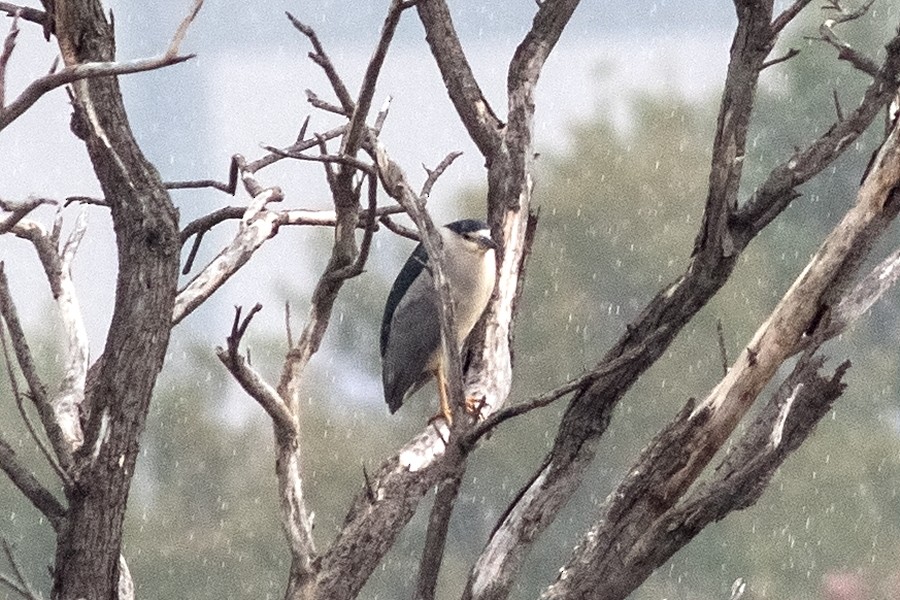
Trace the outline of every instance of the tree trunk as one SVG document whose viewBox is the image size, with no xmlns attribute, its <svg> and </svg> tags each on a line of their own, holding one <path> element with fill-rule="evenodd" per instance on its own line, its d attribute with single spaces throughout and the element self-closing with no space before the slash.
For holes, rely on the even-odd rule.
<svg viewBox="0 0 900 600">
<path fill-rule="evenodd" d="M 127 497 L 153 388 L 162 365 L 170 333 L 178 273 L 179 253 L 178 215 L 154 168 L 142 154 L 131 133 L 116 77 L 104 77 L 75 82 L 72 130 L 85 141 L 94 169 L 111 209 L 118 250 L 118 274 L 114 309 L 104 353 L 92 370 L 83 407 L 84 444 L 74 454 L 68 518 L 59 530 L 52 595 L 54 599 L 88 598 L 94 600 L 117 598 L 119 559 Z M 66 66 L 84 62 L 114 60 L 115 46 L 112 26 L 106 21 L 101 4 L 95 0 L 56 0 L 55 29 Z"/>
</svg>

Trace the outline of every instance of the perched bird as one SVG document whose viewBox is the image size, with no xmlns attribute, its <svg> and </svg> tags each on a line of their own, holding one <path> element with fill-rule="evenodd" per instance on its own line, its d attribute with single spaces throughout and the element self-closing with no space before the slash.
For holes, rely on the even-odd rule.
<svg viewBox="0 0 900 600">
<path fill-rule="evenodd" d="M 391 413 L 396 412 L 404 401 L 412 395 L 433 377 L 437 377 L 442 413 L 448 424 L 452 421 L 447 392 L 446 376 L 441 359 L 441 336 L 439 314 L 440 301 L 428 265 L 428 254 L 420 242 L 408 259 L 394 282 L 386 303 L 382 322 L 380 342 L 384 395 Z M 495 245 L 486 222 L 467 219 L 453 222 L 439 229 L 443 244 L 445 259 L 443 267 L 450 288 L 455 314 L 458 337 L 456 346 L 460 351 L 465 340 L 484 311 L 492 294 L 496 278 Z"/>
</svg>

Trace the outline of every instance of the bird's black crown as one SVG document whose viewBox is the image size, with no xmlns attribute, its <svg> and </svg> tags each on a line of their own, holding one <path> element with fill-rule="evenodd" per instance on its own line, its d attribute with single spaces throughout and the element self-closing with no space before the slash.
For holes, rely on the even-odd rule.
<svg viewBox="0 0 900 600">
<path fill-rule="evenodd" d="M 482 230 L 488 230 L 489 228 L 488 224 L 483 221 L 475 219 L 464 219 L 452 222 L 446 225 L 447 228 L 460 235 L 467 233 L 470 233 Z"/>
</svg>

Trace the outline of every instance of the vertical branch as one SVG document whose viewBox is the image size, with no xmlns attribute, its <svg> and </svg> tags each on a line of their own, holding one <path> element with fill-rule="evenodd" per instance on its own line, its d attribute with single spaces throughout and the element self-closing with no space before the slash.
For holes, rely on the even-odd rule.
<svg viewBox="0 0 900 600">
<path fill-rule="evenodd" d="M 13 17 L 8 34 L 5 38 L 0 55 L 0 111 L 5 107 L 6 71 L 8 63 L 14 49 L 19 30 L 18 25 L 19 14 L 17 11 Z"/>
<path fill-rule="evenodd" d="M 459 493 L 464 468 L 460 465 L 459 469 L 449 475 L 438 484 L 434 502 L 427 527 L 423 554 L 420 561 L 418 578 L 414 595 L 414 600 L 434 600 L 436 586 L 445 548 L 449 525 L 454 505 Z"/>
<path fill-rule="evenodd" d="M 750 121 L 759 75 L 764 67 L 764 62 L 777 38 L 770 25 L 772 14 L 772 2 L 735 2 L 739 20 L 732 44 L 730 59 L 720 106 L 713 148 L 706 204 L 700 229 L 695 242 L 694 255 L 707 252 L 729 256 L 736 252 L 728 221 L 737 206 L 737 195 L 743 166 L 747 131 Z"/>
<path fill-rule="evenodd" d="M 177 213 L 153 165 L 146 159 L 132 135 L 116 77 L 102 77 L 74 82 L 75 128 L 83 139 L 105 198 L 109 200 L 119 254 L 115 302 L 101 363 L 96 378 L 85 392 L 85 404 L 91 408 L 84 430 L 84 444 L 74 456 L 77 493 L 70 494 L 70 524 L 58 536 L 52 597 L 57 598 L 110 598 L 116 595 L 120 578 L 119 560 L 126 503 L 139 447 L 139 435 L 144 427 L 154 387 L 168 347 L 178 276 L 180 240 Z M 107 62 L 115 61 L 115 36 L 99 0 L 55 0 L 54 5 L 55 32 L 66 67 L 94 61 Z"/>
<path fill-rule="evenodd" d="M 80 307 L 72 278 L 71 267 L 80 242 L 86 230 L 86 214 L 83 209 L 78 215 L 75 226 L 63 248 L 59 259 L 58 282 L 59 293 L 56 298 L 65 331 L 67 346 L 65 371 L 58 392 L 53 398 L 52 403 L 56 420 L 64 436 L 69 452 L 77 450 L 83 442 L 80 410 L 84 398 L 88 360 L 89 345 Z"/>
</svg>

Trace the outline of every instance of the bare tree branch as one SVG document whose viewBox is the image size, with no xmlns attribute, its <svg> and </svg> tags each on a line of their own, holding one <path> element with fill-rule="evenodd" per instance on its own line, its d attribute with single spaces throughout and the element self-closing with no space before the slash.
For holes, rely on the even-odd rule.
<svg viewBox="0 0 900 600">
<path fill-rule="evenodd" d="M 450 153 L 432 170 L 422 165 L 428 175 L 419 194 L 420 197 L 426 199 L 430 197 L 432 188 L 440 177 L 453 162 L 462 155 L 462 152 L 456 151 Z"/>
<path fill-rule="evenodd" d="M 168 189 L 197 189 L 210 187 L 226 193 L 233 196 L 235 189 L 234 183 L 224 183 L 209 179 L 203 179 L 201 180 L 189 180 L 166 182 L 163 185 Z"/>
<path fill-rule="evenodd" d="M 197 308 L 249 260 L 254 252 L 273 235 L 279 225 L 279 213 L 267 210 L 258 210 L 248 219 L 242 215 L 241 228 L 235 237 L 209 264 L 178 292 L 172 318 L 173 323 L 177 324 Z M 255 199 L 258 206 L 281 199 L 281 191 L 276 188 L 270 188 L 258 193 Z M 253 211 L 249 208 L 244 210 L 244 215 Z"/>
<path fill-rule="evenodd" d="M 227 339 L 227 349 L 217 348 L 216 352 L 219 358 L 245 391 L 262 406 L 272 419 L 276 427 L 282 428 L 289 432 L 296 434 L 297 423 L 295 418 L 274 388 L 269 385 L 249 364 L 247 360 L 239 354 L 239 346 L 246 330 L 254 315 L 263 307 L 257 303 L 243 321 L 241 321 L 241 308 L 236 306 L 234 321 L 231 333 Z"/>
<path fill-rule="evenodd" d="M 18 24 L 19 14 L 15 13 L 8 33 L 5 39 L 0 56 L 0 111 L 5 105 L 6 73 L 7 65 L 15 46 L 17 36 L 19 32 Z"/>
<path fill-rule="evenodd" d="M 21 203 L 16 203 L 4 201 L 0 198 L 0 209 L 12 213 L 0 221 L 0 235 L 4 234 L 12 230 L 14 226 L 32 211 L 39 206 L 46 204 L 57 205 L 56 201 L 50 199 L 37 197 L 32 197 Z"/>
<path fill-rule="evenodd" d="M 336 70 L 313 29 L 299 21 L 291 13 L 285 12 L 287 17 L 295 28 L 308 38 L 315 51 L 309 53 L 309 58 L 323 69 L 342 107 L 341 114 L 350 115 L 355 111 L 355 104 L 342 80 Z"/>
<path fill-rule="evenodd" d="M 711 252 L 729 256 L 735 252 L 735 246 L 728 220 L 737 208 L 737 195 L 743 167 L 747 130 L 749 126 L 759 75 L 776 40 L 776 36 L 771 30 L 771 3 L 747 3 L 737 6 L 738 24 L 733 40 L 729 64 L 717 124 L 707 198 L 700 230 L 695 242 L 694 253 Z"/>
<path fill-rule="evenodd" d="M 464 469 L 461 465 L 458 471 L 452 473 L 438 484 L 436 493 L 425 536 L 425 544 L 419 567 L 419 572 L 413 600 L 434 600 L 436 586 L 445 548 L 451 515 L 460 489 Z"/>
<path fill-rule="evenodd" d="M 855 68 L 873 77 L 879 77 L 879 67 L 874 61 L 858 52 L 836 34 L 833 26 L 861 17 L 868 9 L 874 0 L 870 0 L 867 4 L 862 5 L 858 11 L 835 18 L 824 20 L 819 29 L 821 39 L 838 50 L 838 58 L 848 62 Z M 831 5 L 839 7 L 838 3 L 834 2 Z"/>
<path fill-rule="evenodd" d="M 812 1 L 810 0 L 796 0 L 783 10 L 773 21 L 771 27 L 773 34 L 778 35 L 799 13 L 804 8 Z"/>
<path fill-rule="evenodd" d="M 18 387 L 18 383 L 12 367 L 12 363 L 6 341 L 6 333 L 4 328 L 0 327 L 0 345 L 2 348 L 8 378 L 16 406 L 29 434 L 51 467 L 61 480 L 67 487 L 71 487 L 71 480 L 62 468 L 53 453 L 46 445 L 34 426 L 25 408 L 23 399 Z"/>
<path fill-rule="evenodd" d="M 29 387 L 30 397 L 35 405 L 43 427 L 64 470 L 68 467 L 69 450 L 63 433 L 56 419 L 54 410 L 46 392 L 46 387 L 39 377 L 35 363 L 23 329 L 19 320 L 17 311 L 11 295 L 3 264 L 0 261 L 0 312 L 9 332 L 14 352 L 20 369 Z"/>
<path fill-rule="evenodd" d="M 385 215 L 379 218 L 379 222 L 392 232 L 405 238 L 413 240 L 417 242 L 420 241 L 420 237 L 417 231 L 406 227 L 394 221 L 388 216 Z"/>
<path fill-rule="evenodd" d="M 378 43 L 364 75 L 356 105 L 353 111 L 347 131 L 342 142 L 341 153 L 348 156 L 354 156 L 364 140 L 366 122 L 374 95 L 376 84 L 390 44 L 402 13 L 409 6 L 400 0 L 392 0 L 386 16 Z"/>
<path fill-rule="evenodd" d="M 495 115 L 476 80 L 461 45 L 445 0 L 428 0 L 417 5 L 418 15 L 426 30 L 426 39 L 440 71 L 451 100 L 471 138 L 485 157 L 490 157 L 494 155 L 501 143 L 501 131 L 503 124 Z"/>
<path fill-rule="evenodd" d="M 765 61 L 761 66 L 761 70 L 764 70 L 775 65 L 785 62 L 796 56 L 800 54 L 800 51 L 794 48 L 790 48 L 783 56 Z"/>
<path fill-rule="evenodd" d="M 47 13 L 43 11 L 29 7 L 21 6 L 6 2 L 0 2 L 0 11 L 5 12 L 7 16 L 14 17 L 18 14 L 18 17 L 27 21 L 36 23 L 46 27 L 48 26 L 48 20 Z"/>
<path fill-rule="evenodd" d="M 832 309 L 849 290 L 848 283 L 874 243 L 900 211 L 900 128 L 895 128 L 879 152 L 874 165 L 859 191 L 856 203 L 827 237 L 816 254 L 736 360 L 730 371 L 699 405 L 686 410 L 661 433 L 613 494 L 610 502 L 564 569 L 565 574 L 547 592 L 546 598 L 565 598 L 581 594 L 602 582 L 605 599 L 623 598 L 659 564 L 656 544 L 663 533 L 656 525 L 688 490 L 783 363 L 806 346 L 811 338 L 821 343 Z M 614 548 L 631 548 L 627 556 L 609 560 Z"/>
<path fill-rule="evenodd" d="M 0 130 L 2 130 L 22 114 L 46 93 L 64 85 L 88 78 L 129 74 L 159 69 L 190 60 L 195 55 L 172 56 L 165 54 L 158 57 L 118 62 L 91 62 L 68 66 L 57 72 L 46 75 L 32 82 L 25 89 L 14 101 L 0 111 Z"/>
<path fill-rule="evenodd" d="M 55 498 L 34 476 L 26 467 L 19 462 L 12 447 L 0 436 L 0 466 L 14 484 L 32 503 L 39 510 L 49 519 L 54 528 L 58 528 L 66 510 L 57 502 Z M 44 446 L 25 413 L 21 396 L 13 369 L 6 341 L 6 329 L 0 321 L 0 346 L 2 350 L 7 373 L 14 398 L 30 433 L 49 462 L 57 469 L 57 473 L 62 473 L 63 481 L 67 479 L 53 456 Z"/>
<path fill-rule="evenodd" d="M 53 527 L 58 530 L 66 514 L 66 510 L 60 502 L 41 484 L 27 467 L 20 462 L 13 449 L 6 441 L 0 438 L 0 467 L 14 484 L 32 504 L 39 511 L 46 516 Z"/>
</svg>

